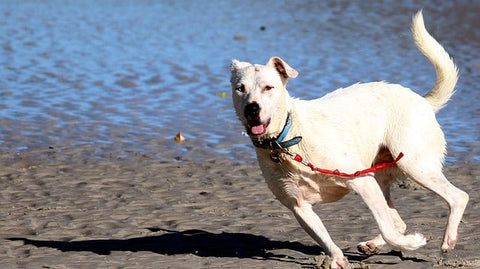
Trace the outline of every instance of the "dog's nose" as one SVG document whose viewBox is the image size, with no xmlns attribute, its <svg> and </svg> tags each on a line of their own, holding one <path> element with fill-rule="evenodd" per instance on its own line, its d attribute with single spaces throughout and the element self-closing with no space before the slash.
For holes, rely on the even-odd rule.
<svg viewBox="0 0 480 269">
<path fill-rule="evenodd" d="M 247 118 L 252 117 L 256 117 L 259 115 L 260 111 L 260 107 L 258 103 L 254 102 L 252 102 L 247 105 L 244 110 L 245 115 Z"/>
</svg>

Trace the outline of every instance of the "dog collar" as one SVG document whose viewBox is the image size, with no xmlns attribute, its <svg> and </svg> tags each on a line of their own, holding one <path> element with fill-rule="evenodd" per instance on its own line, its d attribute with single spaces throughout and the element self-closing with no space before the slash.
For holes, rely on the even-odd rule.
<svg viewBox="0 0 480 269">
<path fill-rule="evenodd" d="M 299 143 L 302 139 L 302 136 L 297 136 L 287 141 L 283 141 L 286 137 L 291 127 L 292 123 L 292 116 L 290 112 L 288 112 L 286 122 L 282 131 L 277 138 L 265 139 L 251 139 L 254 146 L 259 148 L 268 149 L 274 151 L 288 148 Z"/>
</svg>

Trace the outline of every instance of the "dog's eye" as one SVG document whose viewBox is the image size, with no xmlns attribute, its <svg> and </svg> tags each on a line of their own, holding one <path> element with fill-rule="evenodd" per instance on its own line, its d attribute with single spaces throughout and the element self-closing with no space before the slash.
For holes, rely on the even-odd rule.
<svg viewBox="0 0 480 269">
<path fill-rule="evenodd" d="M 245 86 L 246 85 L 242 84 L 238 86 L 234 89 L 237 91 L 243 93 L 245 92 Z"/>
<path fill-rule="evenodd" d="M 264 89 L 266 91 L 270 91 L 271 90 L 275 88 L 272 86 L 265 86 Z"/>
</svg>

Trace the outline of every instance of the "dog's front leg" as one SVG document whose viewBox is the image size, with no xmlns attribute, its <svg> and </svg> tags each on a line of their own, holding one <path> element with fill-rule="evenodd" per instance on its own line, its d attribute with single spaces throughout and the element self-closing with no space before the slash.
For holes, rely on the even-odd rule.
<svg viewBox="0 0 480 269">
<path fill-rule="evenodd" d="M 339 247 L 334 243 L 327 231 L 321 220 L 318 216 L 313 210 L 311 205 L 305 203 L 299 206 L 294 206 L 292 210 L 296 218 L 299 223 L 308 234 L 319 244 L 323 247 L 326 252 L 330 255 L 332 259 L 331 268 L 345 268 L 348 260 L 344 257 L 343 253 Z"/>
</svg>

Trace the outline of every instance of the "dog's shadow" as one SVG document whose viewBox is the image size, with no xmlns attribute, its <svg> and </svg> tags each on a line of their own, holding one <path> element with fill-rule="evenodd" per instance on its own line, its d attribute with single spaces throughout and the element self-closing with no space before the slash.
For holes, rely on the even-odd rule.
<svg viewBox="0 0 480 269">
<path fill-rule="evenodd" d="M 321 248 L 317 246 L 309 246 L 298 242 L 280 241 L 272 240 L 263 236 L 243 233 L 213 233 L 201 230 L 195 230 L 175 231 L 158 228 L 147 228 L 152 232 L 162 232 L 162 234 L 126 239 L 101 239 L 95 240 L 73 241 L 37 240 L 25 238 L 8 238 L 8 240 L 17 241 L 22 241 L 26 244 L 41 247 L 54 248 L 64 252 L 75 252 L 86 251 L 95 253 L 99 255 L 107 255 L 114 251 L 129 251 L 134 252 L 143 251 L 147 251 L 164 255 L 191 254 L 203 257 L 228 257 L 247 258 L 267 260 L 279 260 L 296 263 L 302 263 L 293 257 L 283 254 L 276 254 L 270 251 L 284 249 L 300 252 L 309 255 L 317 255 L 321 252 Z"/>
<path fill-rule="evenodd" d="M 299 242 L 282 241 L 272 240 L 260 235 L 256 235 L 243 233 L 213 233 L 206 231 L 196 229 L 181 231 L 176 231 L 159 228 L 146 228 L 154 233 L 161 232 L 163 234 L 125 239 L 105 239 L 74 241 L 36 240 L 25 238 L 7 238 L 7 240 L 16 241 L 23 241 L 25 244 L 40 247 L 55 248 L 63 252 L 77 252 L 86 251 L 95 253 L 99 255 L 108 255 L 113 251 L 128 251 L 133 252 L 146 251 L 164 255 L 191 254 L 202 257 L 223 257 L 246 258 L 261 260 L 274 260 L 299 264 L 302 265 L 312 265 L 307 261 L 290 256 L 292 253 L 284 250 L 300 252 L 300 256 L 307 255 L 315 256 L 320 254 L 322 250 L 319 246 L 313 245 L 305 245 Z M 351 252 L 345 252 L 345 254 L 350 261 L 359 262 L 363 260 L 369 256 Z M 376 255 L 384 255 L 397 256 L 404 260 L 408 260 L 424 262 L 425 260 L 413 258 L 404 258 L 401 252 L 391 251 L 392 252 Z"/>
</svg>

